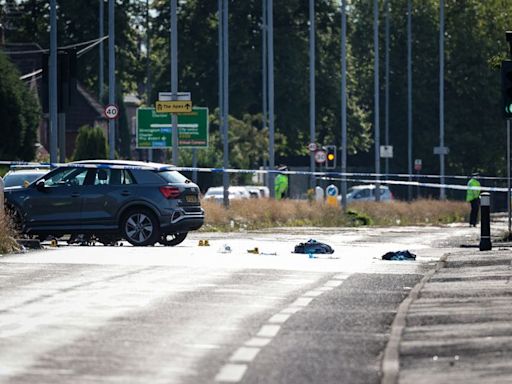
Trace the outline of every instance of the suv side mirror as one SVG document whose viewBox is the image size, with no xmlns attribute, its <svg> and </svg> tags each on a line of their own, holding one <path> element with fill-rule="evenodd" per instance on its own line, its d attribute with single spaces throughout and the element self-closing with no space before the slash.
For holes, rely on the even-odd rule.
<svg viewBox="0 0 512 384">
<path fill-rule="evenodd" d="M 41 192 L 45 191 L 45 180 L 43 179 L 39 180 L 38 180 L 35 185 L 36 189 Z"/>
</svg>

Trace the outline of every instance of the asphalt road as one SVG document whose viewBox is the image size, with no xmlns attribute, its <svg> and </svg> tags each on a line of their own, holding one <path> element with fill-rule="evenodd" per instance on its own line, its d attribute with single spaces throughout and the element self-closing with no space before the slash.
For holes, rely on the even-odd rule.
<svg viewBox="0 0 512 384">
<path fill-rule="evenodd" d="M 211 383 L 215 382 L 256 383 L 380 383 L 380 361 L 398 305 L 429 268 L 446 252 L 450 237 L 470 240 L 478 234 L 478 230 L 455 225 L 441 228 L 351 229 L 290 229 L 234 234 L 194 234 L 177 247 L 96 247 L 65 246 L 21 254 L 0 257 L 0 383 Z M 310 238 L 329 243 L 336 251 L 331 257 L 312 259 L 305 255 L 291 253 L 295 245 Z M 416 262 L 390 262 L 379 259 L 386 251 L 408 249 L 419 255 Z M 209 239 L 210 247 L 198 247 L 199 239 Z M 260 254 L 247 253 L 258 246 Z M 223 254 L 224 245 L 233 251 Z"/>
</svg>

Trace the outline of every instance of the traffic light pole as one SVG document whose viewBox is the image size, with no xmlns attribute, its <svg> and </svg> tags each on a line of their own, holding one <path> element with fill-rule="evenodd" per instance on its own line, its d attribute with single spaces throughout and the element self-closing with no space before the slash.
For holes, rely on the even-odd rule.
<svg viewBox="0 0 512 384">
<path fill-rule="evenodd" d="M 512 222 L 511 207 L 511 181 L 510 176 L 511 178 L 510 161 L 511 154 L 510 145 L 510 121 L 511 120 L 507 119 L 507 198 L 508 220 L 508 237 L 512 236 L 511 235 Z"/>
</svg>

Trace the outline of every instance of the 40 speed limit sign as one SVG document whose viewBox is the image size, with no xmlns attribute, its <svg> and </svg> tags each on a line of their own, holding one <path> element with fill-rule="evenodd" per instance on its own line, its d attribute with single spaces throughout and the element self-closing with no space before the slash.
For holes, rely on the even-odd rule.
<svg viewBox="0 0 512 384">
<path fill-rule="evenodd" d="M 117 119 L 119 115 L 119 109 L 117 105 L 111 104 L 109 104 L 105 106 L 104 110 L 104 114 L 107 119 Z"/>
</svg>

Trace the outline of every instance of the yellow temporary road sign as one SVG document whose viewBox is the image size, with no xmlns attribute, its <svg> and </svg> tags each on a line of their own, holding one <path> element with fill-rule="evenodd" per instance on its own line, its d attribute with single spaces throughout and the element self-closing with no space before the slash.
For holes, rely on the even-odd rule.
<svg viewBox="0 0 512 384">
<path fill-rule="evenodd" d="M 155 107 L 157 113 L 192 113 L 192 102 L 189 100 L 176 100 L 174 101 L 157 101 Z"/>
</svg>

